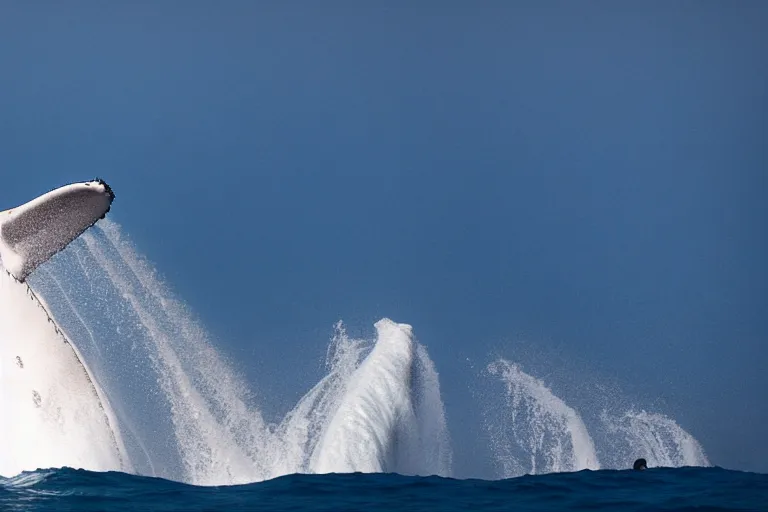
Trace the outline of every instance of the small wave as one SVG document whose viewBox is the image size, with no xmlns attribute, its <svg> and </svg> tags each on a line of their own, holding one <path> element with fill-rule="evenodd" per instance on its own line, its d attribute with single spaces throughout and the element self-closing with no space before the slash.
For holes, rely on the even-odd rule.
<svg viewBox="0 0 768 512">
<path fill-rule="evenodd" d="M 50 476 L 54 474 L 57 470 L 39 470 L 37 471 L 25 471 L 15 476 L 4 478 L 0 477 L 0 483 L 7 488 L 27 488 L 35 485 L 43 481 Z"/>
<path fill-rule="evenodd" d="M 652 510 L 722 510 L 761 511 L 768 502 L 768 475 L 733 471 L 716 468 L 661 468 L 639 472 L 606 470 L 527 476 L 497 481 L 408 476 L 393 474 L 360 474 L 290 475 L 259 483 L 219 487 L 197 487 L 157 478 L 141 477 L 118 472 L 98 473 L 79 470 L 60 470 L 34 485 L 35 494 L 28 487 L 4 491 L 0 485 L 0 510 L 107 510 L 118 512 L 133 510 L 211 510 L 252 509 L 255 505 L 272 510 L 305 510 L 311 512 L 347 510 L 364 510 L 374 512 L 396 510 L 491 511 L 508 510 L 512 504 L 518 510 L 619 510 L 630 512 Z"/>
</svg>

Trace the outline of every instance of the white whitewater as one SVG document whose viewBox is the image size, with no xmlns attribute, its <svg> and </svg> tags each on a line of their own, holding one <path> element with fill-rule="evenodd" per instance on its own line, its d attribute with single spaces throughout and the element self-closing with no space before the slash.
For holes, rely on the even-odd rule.
<svg viewBox="0 0 768 512">
<path fill-rule="evenodd" d="M 156 276 L 154 270 L 121 235 L 118 225 L 104 220 L 33 277 L 33 285 L 47 296 L 57 318 L 72 332 L 92 367 L 94 378 L 101 383 L 115 407 L 127 448 L 137 472 L 203 485 L 230 484 L 257 481 L 297 472 L 383 471 L 416 474 L 450 474 L 451 456 L 447 427 L 436 371 L 425 349 L 413 337 L 410 327 L 385 319 L 377 323 L 376 341 L 350 340 L 340 324 L 328 355 L 328 373 L 278 425 L 266 423 L 253 395 L 225 360 L 216 352 L 205 331 Z"/>
<path fill-rule="evenodd" d="M 488 372 L 501 380 L 506 390 L 506 401 L 496 412 L 500 415 L 486 421 L 501 479 L 530 474 L 600 469 L 594 444 L 584 423 L 578 413 L 553 394 L 543 382 L 525 373 L 516 365 L 508 361 L 501 359 L 487 366 Z"/>
<path fill-rule="evenodd" d="M 164 475 L 201 485 L 212 485 L 220 483 L 243 483 L 260 479 L 264 471 L 254 450 L 264 442 L 264 425 L 259 410 L 247 406 L 248 390 L 216 352 L 208 340 L 205 332 L 161 283 L 154 276 L 153 270 L 120 236 L 117 225 L 105 221 L 101 227 L 107 243 L 90 233 L 84 235 L 83 240 L 91 256 L 106 274 L 125 304 L 124 314 L 137 321 L 143 332 L 138 338 L 156 374 L 161 398 L 168 406 L 176 447 L 180 455 L 183 471 L 181 475 Z M 139 438 L 146 437 L 147 433 L 135 432 Z"/>
<path fill-rule="evenodd" d="M 607 431 L 613 438 L 614 452 L 621 455 L 627 461 L 642 457 L 647 460 L 649 467 L 709 466 L 710 463 L 700 443 L 690 434 L 684 430 L 673 420 L 661 414 L 642 411 L 629 411 L 615 417 L 604 411 L 601 417 Z"/>
<path fill-rule="evenodd" d="M 310 471 L 318 473 L 341 472 L 395 472 L 403 474 L 447 474 L 449 469 L 446 425 L 429 421 L 432 417 L 444 418 L 438 387 L 436 395 L 431 397 L 412 392 L 417 354 L 411 326 L 384 319 L 376 323 L 377 335 L 376 345 L 368 356 L 350 377 L 345 393 L 324 432 L 310 462 Z M 418 402 L 428 403 L 425 409 L 419 410 Z M 429 405 L 436 406 L 437 410 L 429 410 Z"/>
<path fill-rule="evenodd" d="M 293 472 L 309 473 L 312 457 L 320 440 L 327 431 L 329 422 L 333 419 L 346 393 L 352 375 L 370 350 L 370 344 L 364 340 L 354 339 L 348 336 L 342 323 L 338 322 L 335 327 L 335 334 L 329 347 L 326 362 L 328 372 L 298 403 L 275 429 L 273 449 L 269 451 L 270 465 L 277 474 L 285 474 Z"/>
<path fill-rule="evenodd" d="M 595 432 L 597 438 L 592 436 L 579 413 L 554 394 L 544 382 L 522 371 L 518 365 L 500 358 L 487 367 L 488 373 L 502 383 L 505 391 L 500 402 L 495 394 L 487 405 L 485 413 L 485 427 L 491 443 L 497 477 L 506 478 L 531 474 L 606 468 L 611 469 L 628 469 L 636 458 L 645 458 L 651 467 L 710 466 L 709 461 L 698 441 L 671 419 L 661 414 L 630 410 L 617 415 L 603 410 L 599 415 Z"/>
<path fill-rule="evenodd" d="M 336 332 L 328 354 L 328 375 L 306 394 L 276 429 L 275 443 L 279 450 L 269 452 L 278 467 L 288 466 L 291 472 L 325 473 L 332 472 L 394 472 L 409 474 L 450 476 L 451 472 L 452 454 L 437 373 L 423 346 L 414 341 L 410 326 L 384 319 L 376 323 L 377 338 L 374 344 L 348 337 L 341 323 L 337 324 Z"/>
<path fill-rule="evenodd" d="M 350 378 L 347 390 L 323 435 L 311 461 L 311 471 L 320 473 L 341 472 L 381 472 L 388 468 L 396 471 L 399 443 L 409 444 L 406 437 L 412 434 L 408 428 L 415 420 L 409 389 L 413 364 L 413 346 L 411 326 L 381 319 L 375 326 L 378 333 L 377 345 Z"/>
<path fill-rule="evenodd" d="M 417 463 L 412 465 L 412 473 L 422 475 L 430 475 L 451 476 L 453 468 L 453 450 L 443 402 L 441 395 L 438 372 L 429 356 L 425 346 L 417 343 L 412 384 L 412 393 L 418 429 L 417 438 L 418 448 L 410 453 L 420 453 Z"/>
</svg>

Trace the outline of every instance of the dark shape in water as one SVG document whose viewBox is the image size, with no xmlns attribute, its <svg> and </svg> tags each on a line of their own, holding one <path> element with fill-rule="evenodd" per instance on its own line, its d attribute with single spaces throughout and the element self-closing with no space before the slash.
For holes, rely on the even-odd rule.
<svg viewBox="0 0 768 512">
<path fill-rule="evenodd" d="M 642 458 L 638 458 L 634 463 L 633 466 L 633 470 L 643 470 L 648 469 L 646 459 Z"/>
</svg>

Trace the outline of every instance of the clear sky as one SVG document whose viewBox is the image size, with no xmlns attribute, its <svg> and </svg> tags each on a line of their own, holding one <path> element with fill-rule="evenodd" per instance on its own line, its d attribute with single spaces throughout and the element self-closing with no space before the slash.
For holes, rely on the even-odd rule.
<svg viewBox="0 0 768 512">
<path fill-rule="evenodd" d="M 499 355 L 515 360 L 519 341 L 578 364 L 592 378 L 615 379 L 627 393 L 657 403 L 701 441 L 715 464 L 768 472 L 768 237 L 768 5 L 764 2 L 378 2 L 255 2 L 17 2 L 0 4 L 0 209 L 16 205 L 56 186 L 101 176 L 118 194 L 112 214 L 210 330 L 222 352 L 236 360 L 275 415 L 286 411 L 318 378 L 332 324 L 343 318 L 352 334 L 372 335 L 372 322 L 383 316 L 412 324 L 440 370 L 451 428 L 458 439 L 470 434 L 463 415 L 472 408 L 472 372 Z"/>
</svg>

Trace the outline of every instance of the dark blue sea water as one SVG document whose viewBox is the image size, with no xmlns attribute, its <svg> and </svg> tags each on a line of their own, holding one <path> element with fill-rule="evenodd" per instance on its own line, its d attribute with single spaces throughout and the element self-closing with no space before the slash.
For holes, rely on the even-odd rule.
<svg viewBox="0 0 768 512">
<path fill-rule="evenodd" d="M 439 510 L 446 511 L 548 510 L 687 511 L 768 511 L 768 475 L 732 471 L 716 468 L 650 469 L 646 471 L 588 471 L 523 477 L 499 481 L 459 480 L 436 477 L 409 477 L 393 474 L 291 475 L 264 482 L 245 485 L 220 487 L 198 487 L 155 478 L 136 476 L 117 472 L 99 473 L 65 468 L 24 473 L 11 479 L 0 479 L 0 510 L 68 510 L 89 511 L 103 510 L 212 511 L 216 510 L 403 511 Z"/>
</svg>

